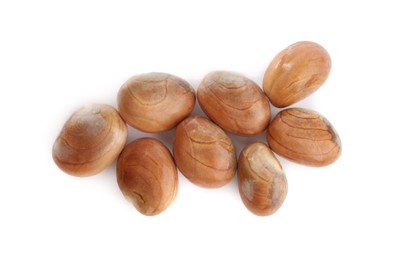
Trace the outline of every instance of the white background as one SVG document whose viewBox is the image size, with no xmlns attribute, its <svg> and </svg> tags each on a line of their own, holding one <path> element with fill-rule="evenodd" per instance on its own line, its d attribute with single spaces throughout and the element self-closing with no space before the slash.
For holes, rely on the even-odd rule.
<svg viewBox="0 0 397 260">
<path fill-rule="evenodd" d="M 0 0 L 0 105 L 1 110 L 0 147 L 0 259 L 297 259 L 397 259 L 397 233 L 396 106 L 396 10 L 391 1 L 266 1 L 106 1 L 8 1 Z M 153 71 L 167 72 L 184 78 L 196 88 L 206 73 L 215 69 L 238 71 L 261 85 L 264 72 L 271 59 L 285 47 L 299 40 L 310 40 L 322 44 L 330 54 L 333 62 L 330 77 L 316 93 L 296 105 L 317 110 L 330 120 L 339 133 L 343 146 L 342 155 L 336 163 L 324 168 L 309 168 L 281 159 L 289 182 L 289 193 L 281 209 L 271 217 L 256 217 L 245 208 L 239 197 L 236 178 L 226 186 L 213 190 L 196 187 L 179 174 L 180 186 L 177 200 L 165 211 L 156 217 L 145 217 L 124 199 L 116 183 L 114 166 L 96 176 L 88 178 L 71 177 L 58 169 L 51 159 L 51 146 L 66 120 L 74 110 L 87 103 L 105 103 L 116 105 L 116 95 L 121 84 L 135 74 Z M 129 140 L 142 136 L 157 136 L 170 147 L 173 131 L 158 135 L 148 135 L 130 129 Z M 265 140 L 262 134 L 252 138 L 232 137 L 239 151 L 251 140 Z M 194 113 L 201 114 L 197 106 Z"/>
</svg>

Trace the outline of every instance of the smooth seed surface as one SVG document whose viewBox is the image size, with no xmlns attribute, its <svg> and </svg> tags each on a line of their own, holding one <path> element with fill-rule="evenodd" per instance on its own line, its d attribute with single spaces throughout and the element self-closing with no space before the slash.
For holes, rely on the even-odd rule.
<svg viewBox="0 0 397 260">
<path fill-rule="evenodd" d="M 177 170 L 170 152 L 161 142 L 153 138 L 142 138 L 134 141 L 127 145 L 121 154 L 117 162 L 117 180 L 119 187 L 126 199 L 132 203 L 136 207 L 138 211 L 145 215 L 155 215 L 161 213 L 170 205 L 177 195 L 178 181 Z"/>
<path fill-rule="evenodd" d="M 257 134 L 265 130 L 270 120 L 270 107 L 267 99 L 263 92 L 257 84 L 251 80 L 239 74 L 225 71 L 215 71 L 207 74 L 200 84 L 197 93 L 198 101 L 203 111 L 218 125 L 225 130 L 238 135 L 248 136 Z"/>
<path fill-rule="evenodd" d="M 279 53 L 272 61 L 268 67 L 264 76 L 263 84 L 263 88 L 271 103 L 277 107 L 285 107 L 291 105 L 315 92 L 325 81 L 330 73 L 331 65 L 331 60 L 329 55 L 323 47 L 313 42 L 304 41 L 298 42 L 288 47 Z"/>
<path fill-rule="evenodd" d="M 129 79 L 120 89 L 118 95 L 118 108 L 121 115 L 128 124 L 141 131 L 154 133 L 169 130 L 174 127 L 182 120 L 190 114 L 194 107 L 195 103 L 195 92 L 188 82 L 178 77 L 164 73 L 153 72 L 135 76 Z"/>
<path fill-rule="evenodd" d="M 238 185 L 241 198 L 246 207 L 253 213 L 257 215 L 264 216 L 270 215 L 277 211 L 281 206 L 285 199 L 287 194 L 288 186 L 286 177 L 279 162 L 272 152 L 264 143 L 258 142 L 254 142 L 245 147 L 240 154 L 238 164 L 238 169 L 237 173 L 238 177 Z"/>
<path fill-rule="evenodd" d="M 175 130 L 173 148 L 173 152 L 176 164 L 185 177 L 195 184 L 207 188 L 214 188 L 222 186 L 228 183 L 234 175 L 236 167 L 236 157 L 234 145 L 231 140 L 222 129 L 204 117 L 196 116 L 191 116 L 180 123 Z"/>
<path fill-rule="evenodd" d="M 94 175 L 102 171 L 113 163 L 122 150 L 127 140 L 127 127 L 125 123 L 114 108 L 108 105 L 101 104 L 85 105 L 70 116 L 65 124 L 61 132 L 54 143 L 52 154 L 55 162 L 61 170 L 71 175 L 81 177 Z"/>
<path fill-rule="evenodd" d="M 291 108 L 279 112 L 270 124 L 266 134 L 269 145 L 272 150 L 282 156 L 295 162 L 312 166 L 324 166 L 332 163 L 338 159 L 341 153 L 341 141 L 336 131 L 326 118 L 312 110 L 300 108 Z"/>
</svg>

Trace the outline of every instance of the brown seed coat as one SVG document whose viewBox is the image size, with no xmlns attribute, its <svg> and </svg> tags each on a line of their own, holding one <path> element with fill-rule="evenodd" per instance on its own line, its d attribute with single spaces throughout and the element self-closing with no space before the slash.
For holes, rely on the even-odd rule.
<svg viewBox="0 0 397 260">
<path fill-rule="evenodd" d="M 175 198 L 177 194 L 178 182 L 177 170 L 170 152 L 161 142 L 153 138 L 142 138 L 134 141 L 127 145 L 121 154 L 117 162 L 117 181 L 120 189 L 126 198 L 136 207 L 138 211 L 145 215 L 155 215 L 160 213 L 166 209 L 172 202 Z"/>
<path fill-rule="evenodd" d="M 225 130 L 238 135 L 248 136 L 257 134 L 265 130 L 270 120 L 270 107 L 267 99 L 263 92 L 257 84 L 251 80 L 239 74 L 225 71 L 215 71 L 207 74 L 201 83 L 197 91 L 198 102 L 205 113 L 218 125 Z"/>
<path fill-rule="evenodd" d="M 272 152 L 264 143 L 258 142 L 254 142 L 245 147 L 240 154 L 238 164 L 238 169 L 237 173 L 238 177 L 238 184 L 240 195 L 244 204 L 253 213 L 262 216 L 271 215 L 279 209 L 284 201 L 287 194 L 288 186 L 286 177 L 279 162 Z"/>
<path fill-rule="evenodd" d="M 204 117 L 196 116 L 190 116 L 179 124 L 176 128 L 174 136 L 173 151 L 176 164 L 185 177 L 195 184 L 207 188 L 214 188 L 222 186 L 229 182 L 234 175 L 236 167 L 236 158 L 235 149 L 232 142 L 222 129 Z"/>
<path fill-rule="evenodd" d="M 312 166 L 325 166 L 337 160 L 341 152 L 341 141 L 336 131 L 326 118 L 312 110 L 300 108 L 292 108 L 280 111 L 270 124 L 266 134 L 269 145 L 273 151 L 286 158 L 299 163 Z"/>
<path fill-rule="evenodd" d="M 182 120 L 190 114 L 194 107 L 195 103 L 195 92 L 188 82 L 178 77 L 169 74 L 153 72 L 139 75 L 133 77 L 123 84 L 118 93 L 118 107 L 121 115 L 126 122 L 133 127 L 146 132 L 160 132 L 169 130 L 178 124 Z"/>
<path fill-rule="evenodd" d="M 308 96 L 319 88 L 324 83 L 328 76 L 331 68 L 331 60 L 326 50 L 321 46 L 313 42 L 303 41 L 305 42 L 298 42 L 288 47 L 279 53 L 272 61 L 268 67 L 264 76 L 263 83 L 263 88 L 271 103 L 277 107 L 285 107 L 291 105 Z"/>
<path fill-rule="evenodd" d="M 81 177 L 94 175 L 102 171 L 113 163 L 122 150 L 127 140 L 127 127 L 125 123 L 114 108 L 108 105 L 100 104 L 87 105 L 74 112 L 64 125 L 62 130 L 54 143 L 52 153 L 55 162 L 61 170 L 71 175 Z"/>
</svg>

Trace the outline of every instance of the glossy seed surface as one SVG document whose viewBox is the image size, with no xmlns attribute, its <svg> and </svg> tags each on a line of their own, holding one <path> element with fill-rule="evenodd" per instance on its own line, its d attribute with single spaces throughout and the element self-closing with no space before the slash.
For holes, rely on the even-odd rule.
<svg viewBox="0 0 397 260">
<path fill-rule="evenodd" d="M 141 131 L 154 133 L 169 130 L 174 127 L 182 120 L 190 114 L 194 107 L 195 103 L 195 92 L 188 82 L 176 76 L 164 73 L 154 72 L 150 73 L 142 74 L 133 77 L 123 84 L 118 93 L 118 108 L 121 115 L 128 124 Z"/>
<path fill-rule="evenodd" d="M 316 43 L 307 41 L 303 41 L 294 44 L 281 51 L 272 61 L 268 67 L 264 76 L 263 83 L 263 88 L 271 103 L 277 107 L 285 107 L 291 105 L 308 96 L 319 88 L 325 81 L 328 77 L 331 67 L 331 60 L 329 55 L 323 47 Z"/>
<path fill-rule="evenodd" d="M 256 83 L 242 75 L 236 73 L 224 71 L 215 71 L 207 74 L 200 84 L 197 91 L 198 101 L 204 112 L 218 125 L 225 130 L 238 135 L 248 136 L 257 134 L 265 130 L 270 120 L 270 109 L 268 100 L 261 89 Z"/>
<path fill-rule="evenodd" d="M 61 132 L 54 143 L 52 152 L 53 158 L 58 167 L 68 174 L 75 176 L 82 177 L 94 175 L 102 171 L 107 167 L 111 165 L 123 149 L 127 139 L 127 127 L 125 123 L 114 108 L 108 105 L 102 104 L 94 104 L 84 106 L 72 114 L 63 127 Z"/>
<path fill-rule="evenodd" d="M 246 207 L 254 214 L 262 216 L 270 215 L 278 210 L 286 198 L 288 187 L 287 180 L 280 163 L 269 148 L 264 143 L 258 142 L 254 142 L 245 147 L 240 154 L 238 164 L 238 169 L 237 173 L 238 177 L 238 185 L 241 198 Z"/>
<path fill-rule="evenodd" d="M 204 117 L 196 116 L 191 116 L 180 123 L 175 130 L 173 148 L 173 152 L 176 164 L 183 175 L 193 183 L 202 187 L 211 188 L 216 188 L 225 185 L 233 178 L 236 167 L 236 157 L 234 145 L 231 140 L 222 129 Z"/>
<path fill-rule="evenodd" d="M 127 145 L 121 154 L 117 162 L 117 181 L 120 189 L 128 201 L 130 201 L 143 215 L 157 215 L 166 209 L 172 202 L 177 195 L 178 181 L 177 170 L 170 152 L 161 142 L 153 138 L 142 138 L 134 141 Z"/>
<path fill-rule="evenodd" d="M 279 112 L 270 124 L 266 134 L 267 139 L 270 147 L 273 151 L 282 156 L 295 162 L 312 166 L 324 166 L 330 164 L 338 159 L 341 153 L 341 141 L 336 131 L 327 119 L 318 113 L 312 110 L 300 108 L 291 108 Z"/>
</svg>

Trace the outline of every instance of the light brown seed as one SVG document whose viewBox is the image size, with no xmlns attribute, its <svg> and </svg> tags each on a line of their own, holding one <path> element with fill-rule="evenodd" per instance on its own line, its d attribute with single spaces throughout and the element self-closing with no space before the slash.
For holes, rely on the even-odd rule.
<svg viewBox="0 0 397 260">
<path fill-rule="evenodd" d="M 238 164 L 238 169 L 237 173 L 238 177 L 238 185 L 241 198 L 246 207 L 254 214 L 262 216 L 271 215 L 279 209 L 284 201 L 287 194 L 288 186 L 286 177 L 279 162 L 272 152 L 264 143 L 258 142 L 254 142 L 245 147 L 240 154 Z"/>
<path fill-rule="evenodd" d="M 72 114 L 63 127 L 53 146 L 52 156 L 55 162 L 61 170 L 71 175 L 81 177 L 94 175 L 102 171 L 111 164 L 115 160 L 122 150 L 127 140 L 127 127 L 125 123 L 114 108 L 108 105 L 100 104 L 93 104 L 84 106 Z"/>
<path fill-rule="evenodd" d="M 117 181 L 120 189 L 126 198 L 136 207 L 138 211 L 145 215 L 155 215 L 160 213 L 166 209 L 173 201 L 177 195 L 178 181 L 177 170 L 170 152 L 161 142 L 153 138 L 142 138 L 134 141 L 127 145 L 121 154 L 117 162 Z"/>
<path fill-rule="evenodd" d="M 279 53 L 272 61 L 268 67 L 264 76 L 263 84 L 263 88 L 271 103 L 277 107 L 285 107 L 291 105 L 308 96 L 319 88 L 324 83 L 328 76 L 331 68 L 331 60 L 329 55 L 323 47 L 313 42 L 304 41 L 298 42 L 288 47 Z"/>
<path fill-rule="evenodd" d="M 239 74 L 225 71 L 215 71 L 207 74 L 200 84 L 197 92 L 198 102 L 205 113 L 217 124 L 225 130 L 235 134 L 247 136 L 257 134 L 265 130 L 270 120 L 270 110 L 269 103 L 263 92 L 257 84 L 251 80 Z"/>
<path fill-rule="evenodd" d="M 178 124 L 182 120 L 190 114 L 194 107 L 195 103 L 195 92 L 188 82 L 178 77 L 169 74 L 153 72 L 139 75 L 133 77 L 123 84 L 118 93 L 118 107 L 121 115 L 127 123 L 133 127 L 146 132 L 160 132 L 169 130 Z"/>
<path fill-rule="evenodd" d="M 207 119 L 199 116 L 191 116 L 184 120 L 176 127 L 173 146 L 173 152 L 176 164 L 185 177 L 195 184 L 207 188 L 214 188 L 222 186 L 229 182 L 234 175 L 236 167 L 236 158 L 235 149 L 232 142 L 222 129 Z"/>
<path fill-rule="evenodd" d="M 324 166 L 330 164 L 338 159 L 341 153 L 341 141 L 336 131 L 326 118 L 312 110 L 300 108 L 291 108 L 279 112 L 270 124 L 266 134 L 269 145 L 273 151 L 286 158 L 299 163 L 312 166 Z"/>
</svg>

